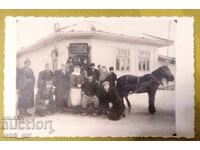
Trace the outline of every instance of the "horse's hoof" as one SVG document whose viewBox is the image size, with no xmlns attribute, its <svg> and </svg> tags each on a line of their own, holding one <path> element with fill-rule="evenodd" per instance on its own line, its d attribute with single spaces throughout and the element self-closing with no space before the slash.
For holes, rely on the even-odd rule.
<svg viewBox="0 0 200 150">
<path fill-rule="evenodd" d="M 155 114 L 156 110 L 154 109 L 149 109 L 149 111 L 153 116 Z"/>
<path fill-rule="evenodd" d="M 173 136 L 177 136 L 177 134 L 175 133 L 173 134 L 171 135 Z"/>
<path fill-rule="evenodd" d="M 155 112 L 150 112 L 152 116 L 153 114 L 154 116 Z"/>
<path fill-rule="evenodd" d="M 121 116 L 125 118 L 127 116 L 125 114 L 121 114 L 123 115 Z"/>
</svg>

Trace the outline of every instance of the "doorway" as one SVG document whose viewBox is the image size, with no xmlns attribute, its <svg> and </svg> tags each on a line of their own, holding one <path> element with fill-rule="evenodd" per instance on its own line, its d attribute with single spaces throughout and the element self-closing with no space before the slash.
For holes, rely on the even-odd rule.
<svg viewBox="0 0 200 150">
<path fill-rule="evenodd" d="M 72 58 L 74 60 L 80 59 L 81 63 L 83 63 L 83 61 L 87 59 L 88 63 L 91 63 L 91 49 L 88 45 L 88 43 L 70 43 L 68 50 L 68 54 L 69 58 Z"/>
</svg>

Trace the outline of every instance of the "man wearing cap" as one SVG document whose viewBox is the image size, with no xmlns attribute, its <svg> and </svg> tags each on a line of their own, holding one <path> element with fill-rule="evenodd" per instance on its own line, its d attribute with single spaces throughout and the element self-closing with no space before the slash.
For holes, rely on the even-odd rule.
<svg viewBox="0 0 200 150">
<path fill-rule="evenodd" d="M 88 71 L 88 76 L 93 76 L 93 80 L 98 83 L 99 81 L 100 72 L 95 68 L 95 64 L 93 63 L 91 63 Z"/>
<path fill-rule="evenodd" d="M 94 111 L 97 110 L 99 105 L 99 101 L 97 96 L 96 96 L 98 88 L 98 82 L 97 84 L 94 80 L 93 82 L 93 78 L 92 76 L 88 76 L 88 78 L 86 82 L 82 85 L 82 103 L 83 113 L 87 113 L 88 112 L 87 109 L 88 104 L 92 104 L 94 105 L 93 114 L 97 112 Z"/>
<path fill-rule="evenodd" d="M 32 69 L 30 68 L 31 62 L 29 59 L 26 59 L 24 62 L 24 66 L 23 68 L 19 70 L 17 78 L 18 81 L 17 82 L 18 97 L 18 101 L 19 117 L 23 117 L 21 118 L 31 115 L 28 113 L 28 109 L 33 108 L 34 104 L 34 89 L 35 77 Z"/>
<path fill-rule="evenodd" d="M 109 75 L 106 77 L 104 81 L 108 81 L 110 84 L 110 86 L 115 87 L 116 82 L 117 80 L 117 76 L 114 72 L 114 68 L 113 67 L 109 67 Z"/>
<path fill-rule="evenodd" d="M 99 100 L 100 104 L 99 111 L 100 114 L 108 115 L 108 118 L 111 120 L 119 120 L 124 113 L 124 106 L 122 102 L 122 100 L 118 94 L 116 88 L 110 86 L 110 83 L 108 81 L 104 81 L 106 82 L 103 82 L 102 86 L 98 91 L 98 95 L 97 93 Z M 109 103 L 113 104 L 112 105 L 112 106 L 109 110 Z"/>
</svg>

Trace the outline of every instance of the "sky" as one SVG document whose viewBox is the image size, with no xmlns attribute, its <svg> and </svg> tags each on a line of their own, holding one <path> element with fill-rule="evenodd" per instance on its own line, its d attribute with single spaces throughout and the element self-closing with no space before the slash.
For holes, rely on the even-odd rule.
<svg viewBox="0 0 200 150">
<path fill-rule="evenodd" d="M 104 31 L 116 33 L 129 35 L 136 36 L 142 36 L 143 33 L 152 35 L 167 39 L 172 40 L 176 42 L 175 38 L 176 36 L 176 25 L 175 18 L 169 17 L 165 18 L 147 17 L 18 17 L 16 18 L 17 36 L 17 45 L 18 51 L 23 47 L 27 47 L 44 37 L 54 32 L 54 24 L 59 23 L 61 27 L 68 26 L 74 24 L 83 23 L 81 22 L 87 21 L 91 22 L 99 28 Z M 170 46 L 168 49 L 168 56 L 175 57 L 175 46 Z M 167 55 L 167 47 L 159 49 L 159 55 Z"/>
</svg>

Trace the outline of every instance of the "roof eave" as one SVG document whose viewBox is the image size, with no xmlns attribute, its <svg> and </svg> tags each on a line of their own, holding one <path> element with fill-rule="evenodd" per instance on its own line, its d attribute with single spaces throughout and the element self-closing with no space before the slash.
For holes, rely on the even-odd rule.
<svg viewBox="0 0 200 150">
<path fill-rule="evenodd" d="M 112 33 L 107 33 L 101 32 L 89 31 L 87 32 L 56 32 L 38 41 L 30 46 L 26 48 L 25 48 L 17 53 L 17 56 L 23 55 L 24 53 L 37 49 L 42 48 L 40 47 L 53 44 L 56 42 L 60 40 L 74 38 L 93 38 L 107 40 L 122 42 L 132 43 L 137 44 L 141 44 L 153 46 L 160 48 L 161 47 L 170 46 L 174 44 L 174 42 L 173 41 L 165 40 L 154 40 L 142 37 L 137 37 L 125 35 L 116 34 Z"/>
</svg>

